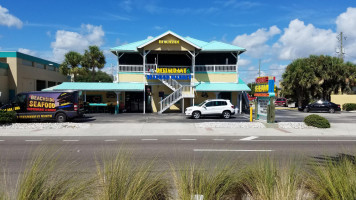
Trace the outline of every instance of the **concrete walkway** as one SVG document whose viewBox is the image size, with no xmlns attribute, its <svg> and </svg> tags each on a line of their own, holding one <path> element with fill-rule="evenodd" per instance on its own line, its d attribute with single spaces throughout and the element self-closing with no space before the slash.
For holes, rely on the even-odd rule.
<svg viewBox="0 0 356 200">
<path fill-rule="evenodd" d="M 159 136 L 182 135 L 220 136 L 304 136 L 356 136 L 356 124 L 344 123 L 332 123 L 331 128 L 327 129 L 305 128 L 307 129 L 282 129 L 275 126 L 272 128 L 211 128 L 209 127 L 205 128 L 193 123 L 117 123 L 119 124 L 111 123 L 103 123 L 99 124 L 85 123 L 81 123 L 79 128 L 73 128 L 69 126 L 65 128 L 53 129 L 48 127 L 43 129 L 39 128 L 15 129 L 8 129 L 0 128 L 0 136 L 150 136 L 155 135 Z"/>
</svg>

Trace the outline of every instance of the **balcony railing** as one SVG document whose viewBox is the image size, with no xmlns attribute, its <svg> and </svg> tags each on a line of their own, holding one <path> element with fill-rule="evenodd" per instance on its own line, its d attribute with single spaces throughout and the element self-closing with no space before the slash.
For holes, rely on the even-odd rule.
<svg viewBox="0 0 356 200">
<path fill-rule="evenodd" d="M 195 68 L 196 72 L 236 72 L 236 65 L 196 65 Z M 155 72 L 158 66 L 156 65 L 158 64 L 146 64 L 145 66 L 145 70 L 143 69 L 143 65 L 119 65 L 119 72 L 147 72 Z M 166 68 L 170 67 L 183 68 L 189 68 L 192 73 L 191 66 L 165 66 L 159 65 L 159 68 Z"/>
</svg>

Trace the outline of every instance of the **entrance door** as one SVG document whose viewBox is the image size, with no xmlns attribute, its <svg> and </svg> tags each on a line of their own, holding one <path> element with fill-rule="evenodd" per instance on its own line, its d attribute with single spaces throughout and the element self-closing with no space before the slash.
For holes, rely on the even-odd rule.
<svg viewBox="0 0 356 200">
<path fill-rule="evenodd" d="M 127 112 L 143 112 L 143 92 L 125 92 L 125 108 Z"/>
<path fill-rule="evenodd" d="M 221 99 L 230 100 L 231 102 L 231 92 L 221 92 L 218 94 L 218 98 Z"/>
</svg>

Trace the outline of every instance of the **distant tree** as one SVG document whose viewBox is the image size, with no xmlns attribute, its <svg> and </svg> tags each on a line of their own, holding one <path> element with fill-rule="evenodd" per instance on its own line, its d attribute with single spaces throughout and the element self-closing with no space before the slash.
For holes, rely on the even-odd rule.
<svg viewBox="0 0 356 200">
<path fill-rule="evenodd" d="M 332 93 L 336 94 L 340 92 L 344 93 L 348 93 L 351 91 L 351 87 L 355 84 L 356 66 L 351 63 L 345 63 L 340 59 L 336 57 L 326 56 L 322 55 L 318 56 L 311 55 L 310 57 L 297 59 L 288 65 L 282 76 L 282 92 L 285 97 L 290 98 L 298 102 L 298 106 L 307 103 L 311 100 L 316 99 L 322 99 L 329 100 Z"/>
<path fill-rule="evenodd" d="M 81 71 L 80 64 L 82 60 L 82 56 L 80 53 L 72 51 L 69 52 L 65 54 L 65 59 L 61 65 L 60 66 L 60 73 L 62 73 L 64 75 L 69 75 L 73 74 L 73 77 L 75 83 L 77 75 L 81 73 Z"/>
<path fill-rule="evenodd" d="M 247 93 L 251 96 L 254 96 L 256 83 L 254 81 L 253 83 L 248 83 L 248 85 L 247 83 L 248 87 L 252 90 Z"/>
<path fill-rule="evenodd" d="M 82 66 L 91 70 L 92 70 L 92 76 L 91 81 L 93 81 L 94 83 L 95 77 L 95 68 L 102 69 L 106 63 L 104 54 L 102 50 L 101 52 L 98 46 L 89 46 L 89 50 L 85 50 L 81 64 Z"/>
<path fill-rule="evenodd" d="M 113 77 L 105 72 L 101 71 L 96 71 L 95 73 L 95 77 L 94 81 L 92 79 L 92 73 L 90 71 L 86 71 L 88 72 L 82 74 L 77 77 L 78 81 L 78 82 L 113 82 Z"/>
</svg>

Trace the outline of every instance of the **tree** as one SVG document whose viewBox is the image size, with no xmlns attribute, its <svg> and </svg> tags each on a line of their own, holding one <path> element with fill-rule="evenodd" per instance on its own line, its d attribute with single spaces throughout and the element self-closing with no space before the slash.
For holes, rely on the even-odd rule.
<svg viewBox="0 0 356 200">
<path fill-rule="evenodd" d="M 95 72 L 95 77 L 94 81 L 92 81 L 92 77 L 90 72 L 88 70 L 87 72 L 82 74 L 78 76 L 77 80 L 79 81 L 77 82 L 112 82 L 113 80 L 112 76 L 104 72 L 100 71 Z"/>
<path fill-rule="evenodd" d="M 246 84 L 248 85 L 248 87 L 252 90 L 247 93 L 251 96 L 254 96 L 256 83 L 254 82 Z"/>
<path fill-rule="evenodd" d="M 72 51 L 69 52 L 65 54 L 65 59 L 61 65 L 60 66 L 60 72 L 64 75 L 69 75 L 73 74 L 74 78 L 74 82 L 76 82 L 76 78 L 79 73 L 81 72 L 81 68 L 79 66 L 82 60 L 82 56 L 80 53 Z"/>
<path fill-rule="evenodd" d="M 334 93 L 336 94 L 340 92 L 344 93 L 348 93 L 351 91 L 351 87 L 355 84 L 356 66 L 351 63 L 344 63 L 342 59 L 335 57 L 320 55 L 322 56 L 317 56 L 311 55 L 310 57 L 297 59 L 287 66 L 286 70 L 282 76 L 282 92 L 285 97 L 290 98 L 298 102 L 298 106 L 305 104 L 314 99 L 321 99 L 330 100 L 331 94 Z"/>
<path fill-rule="evenodd" d="M 95 77 L 95 68 L 102 69 L 106 63 L 104 54 L 103 53 L 99 48 L 98 46 L 89 46 L 89 49 L 85 51 L 81 64 L 82 66 L 92 70 L 92 77 L 91 81 L 93 81 L 94 83 Z"/>
</svg>

